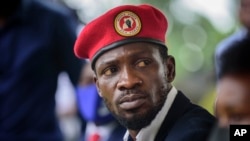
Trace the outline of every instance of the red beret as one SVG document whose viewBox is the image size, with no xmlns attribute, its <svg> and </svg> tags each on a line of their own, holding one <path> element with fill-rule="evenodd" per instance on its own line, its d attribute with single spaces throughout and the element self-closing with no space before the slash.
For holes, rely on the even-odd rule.
<svg viewBox="0 0 250 141">
<path fill-rule="evenodd" d="M 163 13 L 159 10 L 149 5 L 125 5 L 116 7 L 110 10 L 94 20 L 85 26 L 78 37 L 75 43 L 74 50 L 77 57 L 82 58 L 89 58 L 92 62 L 92 67 L 96 60 L 100 55 L 106 51 L 119 46 L 130 43 L 135 42 L 147 42 L 159 44 L 165 47 L 165 36 L 167 29 L 168 24 L 166 18 Z"/>
</svg>

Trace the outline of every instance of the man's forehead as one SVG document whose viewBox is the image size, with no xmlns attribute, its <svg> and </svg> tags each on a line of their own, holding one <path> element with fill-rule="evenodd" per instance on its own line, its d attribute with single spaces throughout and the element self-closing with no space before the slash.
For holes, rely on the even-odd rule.
<svg viewBox="0 0 250 141">
<path fill-rule="evenodd" d="M 127 58 L 128 59 L 132 59 L 133 57 L 148 56 L 153 56 L 153 54 L 158 53 L 159 53 L 157 45 L 156 45 L 149 43 L 133 43 L 129 44 L 112 49 L 104 53 L 96 60 L 96 64 L 111 62 L 123 57 Z"/>
</svg>

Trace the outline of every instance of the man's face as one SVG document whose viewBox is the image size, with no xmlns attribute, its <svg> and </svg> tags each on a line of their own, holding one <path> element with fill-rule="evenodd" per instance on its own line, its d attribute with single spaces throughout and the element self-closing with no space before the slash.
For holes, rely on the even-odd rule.
<svg viewBox="0 0 250 141">
<path fill-rule="evenodd" d="M 229 127 L 230 124 L 250 124 L 250 86 L 250 75 L 244 75 L 240 74 L 242 75 L 228 75 L 223 78 L 219 83 L 218 88 L 218 95 L 216 105 L 216 113 L 219 120 L 219 123 L 221 127 Z"/>
<path fill-rule="evenodd" d="M 170 56 L 166 59 L 164 64 L 161 57 L 157 46 L 152 44 L 146 43 L 132 43 L 111 50 L 107 52 L 98 58 L 95 65 L 96 71 L 96 75 L 95 79 L 100 95 L 104 100 L 108 108 L 112 113 L 120 122 L 122 124 L 129 129 L 134 130 L 138 130 L 150 124 L 152 120 L 156 115 L 163 105 L 166 98 L 167 94 L 171 87 L 170 82 L 174 80 L 175 70 L 174 58 Z"/>
<path fill-rule="evenodd" d="M 250 30 L 250 0 L 241 0 L 241 4 L 239 12 L 239 15 L 241 23 L 245 26 Z"/>
</svg>

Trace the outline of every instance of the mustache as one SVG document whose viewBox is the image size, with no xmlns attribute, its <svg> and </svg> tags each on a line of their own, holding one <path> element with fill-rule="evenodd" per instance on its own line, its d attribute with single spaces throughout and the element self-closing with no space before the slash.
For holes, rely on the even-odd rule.
<svg viewBox="0 0 250 141">
<path fill-rule="evenodd" d="M 137 99 L 146 98 L 149 94 L 145 91 L 144 91 L 137 89 L 125 89 L 127 90 L 123 90 L 118 99 L 119 99 L 118 102 L 120 104 L 124 102 L 129 102 Z"/>
</svg>

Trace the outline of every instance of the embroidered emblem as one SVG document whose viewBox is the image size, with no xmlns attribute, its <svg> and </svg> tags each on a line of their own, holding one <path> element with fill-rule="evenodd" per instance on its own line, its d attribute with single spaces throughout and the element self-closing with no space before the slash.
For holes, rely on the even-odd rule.
<svg viewBox="0 0 250 141">
<path fill-rule="evenodd" d="M 130 11 L 124 11 L 122 12 L 116 16 L 115 21 L 114 19 L 114 24 L 116 32 L 120 35 L 125 36 L 134 36 L 140 32 L 141 28 L 141 22 L 139 17 L 134 13 Z"/>
</svg>

